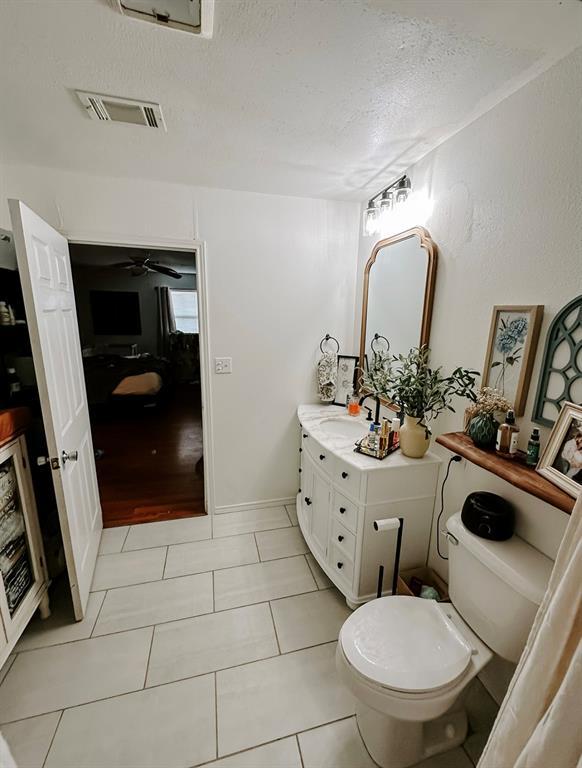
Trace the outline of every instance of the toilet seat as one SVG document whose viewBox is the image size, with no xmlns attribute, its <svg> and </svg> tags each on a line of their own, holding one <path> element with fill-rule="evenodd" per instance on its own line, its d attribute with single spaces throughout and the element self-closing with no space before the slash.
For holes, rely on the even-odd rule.
<svg viewBox="0 0 582 768">
<path fill-rule="evenodd" d="M 465 672 L 471 660 L 472 648 L 442 608 L 434 601 L 405 596 L 391 596 L 371 601 L 357 609 L 346 621 L 341 630 L 339 639 L 346 659 L 355 670 L 372 682 L 385 688 L 404 693 L 414 694 L 426 693 L 450 686 Z"/>
</svg>

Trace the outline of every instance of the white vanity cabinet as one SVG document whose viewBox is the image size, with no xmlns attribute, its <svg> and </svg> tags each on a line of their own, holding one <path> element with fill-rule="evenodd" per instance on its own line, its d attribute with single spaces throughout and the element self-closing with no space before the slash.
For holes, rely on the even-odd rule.
<svg viewBox="0 0 582 768">
<path fill-rule="evenodd" d="M 39 525 L 24 436 L 19 436 L 0 447 L 0 663 L 1 667 L 39 605 L 43 616 L 48 615 L 48 580 Z"/>
<path fill-rule="evenodd" d="M 429 452 L 423 459 L 409 459 L 398 451 L 381 461 L 353 452 L 354 439 L 337 434 L 343 423 L 353 431 L 358 429 L 357 421 L 345 415 L 345 408 L 333 406 L 307 406 L 299 406 L 298 413 L 301 431 L 300 470 L 300 491 L 297 497 L 297 511 L 300 528 L 309 547 L 320 566 L 343 594 L 351 608 L 376 596 L 379 566 L 384 565 L 384 594 L 390 594 L 396 544 L 396 531 L 376 532 L 373 526 L 374 520 L 402 516 L 404 523 L 400 566 L 401 570 L 426 565 L 440 459 Z M 362 435 L 370 425 L 361 420 Z M 332 420 L 336 430 L 330 432 L 329 425 Z"/>
</svg>

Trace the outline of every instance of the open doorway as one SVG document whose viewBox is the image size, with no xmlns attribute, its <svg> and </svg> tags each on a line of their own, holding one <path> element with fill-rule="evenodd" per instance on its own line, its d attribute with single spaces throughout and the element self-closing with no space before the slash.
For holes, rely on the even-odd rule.
<svg viewBox="0 0 582 768">
<path fill-rule="evenodd" d="M 205 514 L 204 473 L 196 252 L 107 245 L 69 243 L 80 338 L 104 528 L 185 517 Z"/>
</svg>

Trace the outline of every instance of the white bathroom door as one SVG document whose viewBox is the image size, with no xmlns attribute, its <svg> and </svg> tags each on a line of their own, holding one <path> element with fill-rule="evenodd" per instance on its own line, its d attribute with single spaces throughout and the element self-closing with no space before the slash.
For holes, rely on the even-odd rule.
<svg viewBox="0 0 582 768">
<path fill-rule="evenodd" d="M 85 614 L 98 551 L 102 527 L 102 517 L 95 466 L 68 246 L 67 240 L 19 200 L 10 200 L 9 205 L 37 382 L 40 399 L 75 615 L 79 621 Z"/>
</svg>

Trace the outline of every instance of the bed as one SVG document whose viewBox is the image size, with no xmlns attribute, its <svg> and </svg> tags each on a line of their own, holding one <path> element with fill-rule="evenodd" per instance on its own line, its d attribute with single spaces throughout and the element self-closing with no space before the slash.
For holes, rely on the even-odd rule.
<svg viewBox="0 0 582 768">
<path fill-rule="evenodd" d="M 165 393 L 170 383 L 169 368 L 168 362 L 163 358 L 146 355 L 135 357 L 126 357 L 119 355 L 104 354 L 83 358 L 88 401 L 90 409 L 114 407 L 117 402 L 127 406 L 129 403 L 140 406 L 157 404 Z"/>
</svg>

